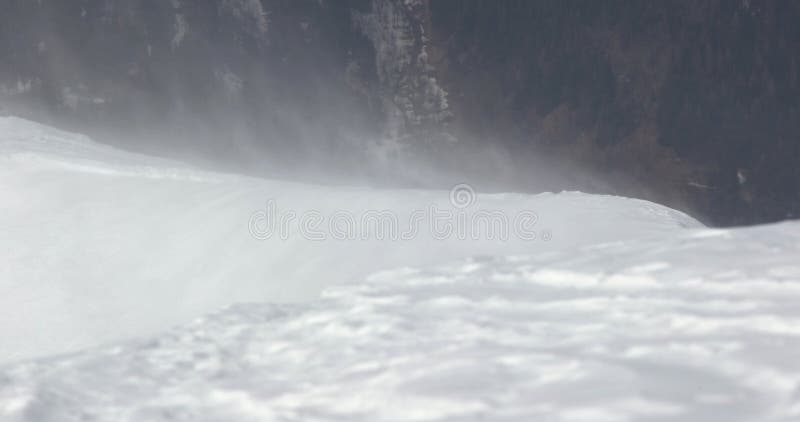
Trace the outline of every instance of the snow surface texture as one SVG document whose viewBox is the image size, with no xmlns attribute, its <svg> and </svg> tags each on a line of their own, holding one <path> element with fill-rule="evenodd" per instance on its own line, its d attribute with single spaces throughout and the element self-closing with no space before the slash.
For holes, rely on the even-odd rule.
<svg viewBox="0 0 800 422">
<path fill-rule="evenodd" d="M 800 341 L 800 266 L 797 262 L 800 227 L 794 223 L 747 230 L 690 232 L 659 239 L 612 243 L 534 257 L 478 258 L 430 270 L 405 269 L 378 273 L 362 284 L 328 288 L 320 301 L 305 305 L 237 305 L 155 338 L 73 356 L 13 366 L 0 373 L 0 412 L 6 420 L 57 421 L 342 421 L 467 421 L 791 421 L 800 420 L 800 362 L 796 359 Z"/>
<path fill-rule="evenodd" d="M 800 306 L 800 223 L 731 230 L 707 230 L 685 215 L 647 202 L 574 193 L 535 195 L 480 195 L 478 204 L 510 213 L 533 208 L 554 237 L 549 241 L 436 240 L 422 235 L 410 241 L 255 241 L 246 229 L 249 217 L 268 198 L 277 198 L 280 206 L 332 210 L 390 209 L 402 215 L 415 207 L 447 203 L 447 192 L 393 191 L 301 185 L 202 172 L 164 161 L 113 150 L 85 139 L 16 119 L 0 119 L 0 258 L 0 355 L 7 363 L 0 371 L 0 421 L 313 421 L 317 420 L 408 421 L 494 420 L 499 421 L 800 421 Z M 56 357 L 13 363 L 8 361 L 76 350 L 135 336 L 143 338 Z M 208 314 L 184 326 L 163 330 L 204 313 Z"/>
</svg>

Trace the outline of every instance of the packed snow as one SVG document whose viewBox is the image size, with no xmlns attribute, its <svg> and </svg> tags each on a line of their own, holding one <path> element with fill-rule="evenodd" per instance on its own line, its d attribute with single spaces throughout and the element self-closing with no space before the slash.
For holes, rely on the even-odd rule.
<svg viewBox="0 0 800 422">
<path fill-rule="evenodd" d="M 478 195 L 462 206 L 452 192 L 317 186 L 206 172 L 165 160 L 115 150 L 82 137 L 14 118 L 0 118 L 0 371 L 0 421 L 440 421 L 465 420 L 522 421 L 800 421 L 800 260 L 800 222 L 741 229 L 707 229 L 685 214 L 645 201 L 577 193 Z M 252 219 L 272 199 L 281 210 L 314 211 L 324 216 L 344 211 L 357 215 L 374 210 L 389 210 L 402 220 L 428 207 L 495 210 L 507 215 L 536 211 L 536 239 L 439 238 L 424 230 L 407 239 L 312 240 L 292 230 L 286 238 L 260 239 L 252 234 Z"/>
</svg>

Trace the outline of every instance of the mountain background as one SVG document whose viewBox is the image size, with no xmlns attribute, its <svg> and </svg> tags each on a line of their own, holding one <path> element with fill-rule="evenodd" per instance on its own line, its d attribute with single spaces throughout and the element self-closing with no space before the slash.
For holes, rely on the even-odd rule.
<svg viewBox="0 0 800 422">
<path fill-rule="evenodd" d="M 711 224 L 728 225 L 775 221 L 800 216 L 800 3 L 788 0 L 552 1 L 505 0 L 195 0 L 0 0 L 0 108 L 3 113 L 23 116 L 84 133 L 129 149 L 213 163 L 257 175 L 332 174 L 411 186 L 445 182 L 430 175 L 436 172 L 480 180 L 496 179 L 496 186 L 530 191 L 572 189 L 640 197 L 688 211 Z"/>
</svg>

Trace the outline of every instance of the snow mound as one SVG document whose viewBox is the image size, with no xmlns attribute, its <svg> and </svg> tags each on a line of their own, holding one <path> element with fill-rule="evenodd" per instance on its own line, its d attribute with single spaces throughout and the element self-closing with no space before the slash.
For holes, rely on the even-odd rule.
<svg viewBox="0 0 800 422">
<path fill-rule="evenodd" d="M 489 210 L 507 216 L 536 212 L 536 239 L 439 238 L 424 230 L 404 240 L 381 240 L 376 237 L 317 240 L 302 235 L 295 224 L 286 238 L 254 236 L 251 221 L 273 201 L 279 211 L 313 212 L 327 218 L 341 212 L 354 216 L 385 210 L 400 221 L 409 221 L 416 211 L 431 208 L 456 213 L 463 211 L 452 204 L 451 192 L 317 186 L 205 172 L 170 161 L 121 151 L 84 138 L 17 118 L 0 118 L 0 266 L 0 363 L 69 352 L 137 336 L 149 336 L 237 302 L 289 303 L 316 299 L 326 286 L 357 282 L 372 272 L 399 267 L 425 267 L 477 255 L 538 254 L 575 246 L 665 234 L 701 224 L 681 213 L 646 201 L 575 193 L 531 195 L 507 194 L 470 196 L 469 210 Z"/>
<path fill-rule="evenodd" d="M 17 365 L 0 372 L 0 419 L 13 421 L 145 420 L 150 421 L 340 421 L 525 421 L 800 421 L 800 313 L 800 222 L 746 229 L 684 231 L 662 237 L 580 247 L 528 256 L 474 258 L 431 269 L 401 269 L 377 273 L 361 283 L 327 288 L 319 301 L 292 305 L 236 305 L 154 338 L 72 356 Z"/>
</svg>

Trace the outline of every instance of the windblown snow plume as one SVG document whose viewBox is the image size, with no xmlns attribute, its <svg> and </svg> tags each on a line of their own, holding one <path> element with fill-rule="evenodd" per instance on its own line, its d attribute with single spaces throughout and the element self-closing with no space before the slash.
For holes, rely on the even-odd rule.
<svg viewBox="0 0 800 422">
<path fill-rule="evenodd" d="M 316 186 L 205 172 L 175 162 L 121 151 L 74 135 L 15 118 L 0 118 L 0 194 L 5 202 L 0 210 L 0 337 L 16 340 L 0 342 L 0 362 L 67 352 L 135 336 L 150 335 L 203 314 L 240 301 L 294 302 L 315 299 L 326 286 L 359 281 L 372 272 L 402 266 L 422 267 L 476 255 L 530 253 L 589 242 L 609 241 L 649 233 L 655 234 L 699 224 L 686 215 L 643 201 L 578 194 L 506 195 L 477 195 L 466 189 L 468 203 L 446 191 L 394 190 Z M 474 238 L 454 231 L 461 211 L 474 211 L 481 228 Z M 497 220 L 503 232 L 487 236 L 493 216 L 535 216 L 536 220 Z M 536 238 L 508 235 L 515 225 L 532 223 Z M 435 230 L 427 220 L 431 213 L 454 217 Z M 579 227 L 572 222 L 597 219 L 598 225 Z M 363 223 L 364 230 L 350 234 L 356 228 L 351 222 Z M 625 229 L 608 223 L 625 220 Z M 455 208 L 453 204 L 470 205 L 468 209 Z"/>
<path fill-rule="evenodd" d="M 14 118 L 0 118 L 0 274 L 0 418 L 4 421 L 335 421 L 488 421 L 795 421 L 800 419 L 800 365 L 794 355 L 800 346 L 800 223 L 725 230 L 708 229 L 682 213 L 646 201 L 578 193 L 481 195 L 465 184 L 450 191 L 392 190 L 316 186 L 204 172 L 170 161 L 115 150 L 82 137 Z M 408 238 L 350 237 L 313 238 L 296 216 L 368 215 L 374 211 L 406 221 L 421 209 L 445 210 L 457 217 L 536 215 L 535 237 L 456 238 L 421 231 Z M 288 229 L 266 237 L 262 220 L 286 222 Z"/>
</svg>

